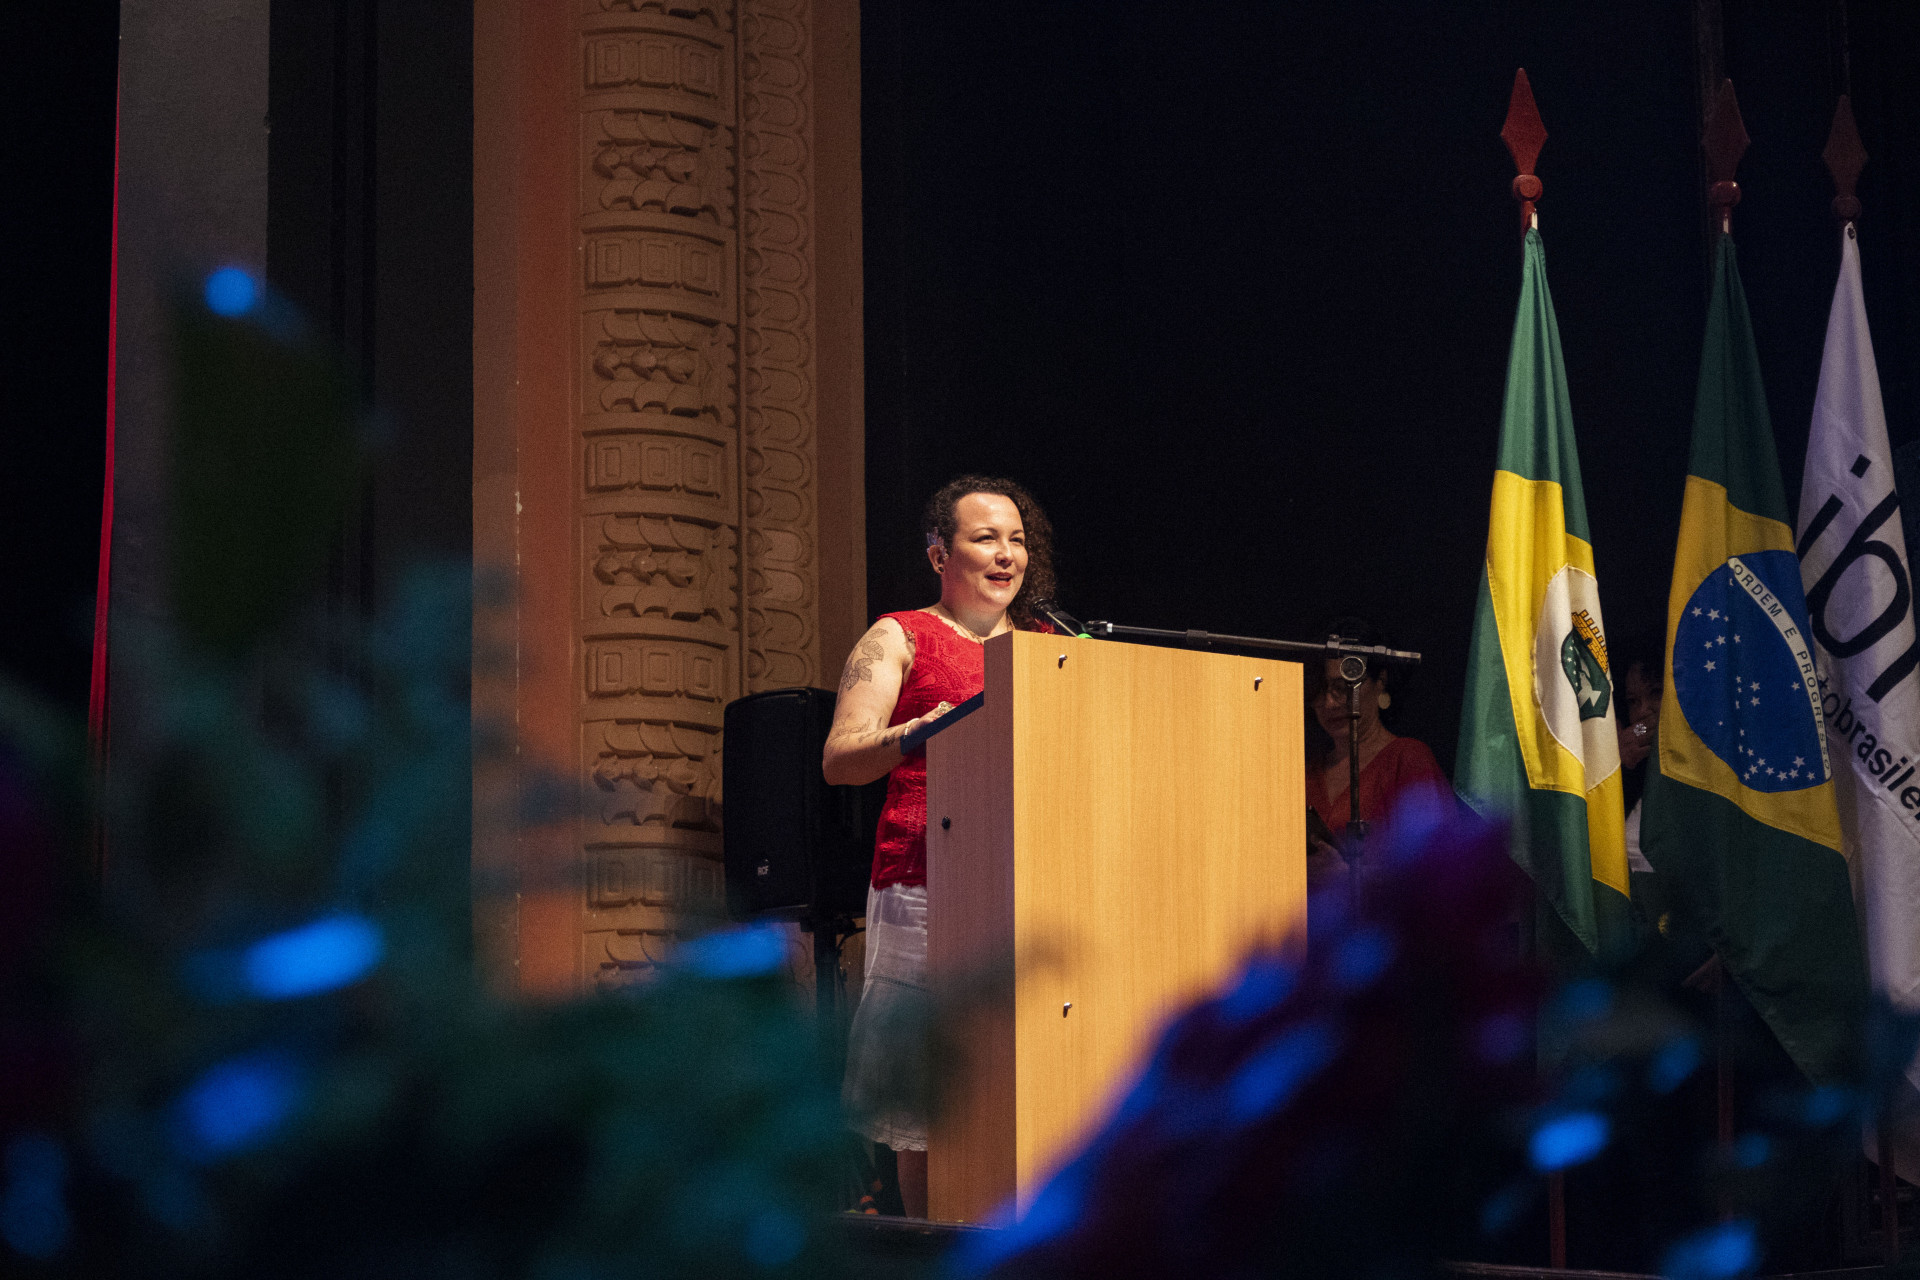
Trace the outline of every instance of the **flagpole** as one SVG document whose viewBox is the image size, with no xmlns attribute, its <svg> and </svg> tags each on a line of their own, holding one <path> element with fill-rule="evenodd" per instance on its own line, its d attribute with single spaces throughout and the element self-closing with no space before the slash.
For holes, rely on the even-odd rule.
<svg viewBox="0 0 1920 1280">
<path fill-rule="evenodd" d="M 1739 164 L 1750 144 L 1731 79 L 1723 78 L 1703 125 L 1702 144 L 1707 170 L 1707 200 L 1720 236 L 1731 235 L 1731 212 L 1742 196 L 1736 177 Z M 1722 1162 L 1730 1157 L 1734 1139 L 1736 1083 L 1729 1051 L 1730 976 L 1717 954 L 1695 976 L 1703 977 L 1710 966 L 1715 1005 L 1715 1133 Z M 1732 1217 L 1731 1206 L 1723 1197 L 1720 1214 L 1723 1219 Z"/>
<path fill-rule="evenodd" d="M 1742 192 L 1735 178 L 1738 165 L 1750 143 L 1738 106 L 1731 79 L 1723 79 L 1704 128 L 1703 145 L 1707 161 L 1708 179 L 1707 198 L 1720 234 L 1730 234 L 1731 209 L 1740 201 Z"/>
<path fill-rule="evenodd" d="M 1543 184 L 1534 171 L 1547 135 L 1524 68 L 1517 69 L 1510 97 L 1509 109 L 1500 134 L 1518 171 L 1510 189 L 1519 209 L 1522 236 L 1538 227 L 1537 204 L 1543 193 Z M 1550 1266 L 1556 1270 L 1567 1267 L 1566 1190 L 1564 1170 L 1554 1170 L 1547 1175 L 1547 1190 Z M 1537 908 L 1537 888 L 1532 893 Z"/>
</svg>

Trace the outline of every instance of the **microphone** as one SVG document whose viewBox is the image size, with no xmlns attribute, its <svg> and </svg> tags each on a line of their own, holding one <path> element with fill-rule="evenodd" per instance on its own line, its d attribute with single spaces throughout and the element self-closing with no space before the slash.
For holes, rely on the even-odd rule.
<svg viewBox="0 0 1920 1280">
<path fill-rule="evenodd" d="M 1091 638 L 1082 624 L 1063 610 L 1050 598 L 1035 599 L 1032 606 L 1036 615 L 1047 621 L 1063 634 L 1079 638 Z"/>
</svg>

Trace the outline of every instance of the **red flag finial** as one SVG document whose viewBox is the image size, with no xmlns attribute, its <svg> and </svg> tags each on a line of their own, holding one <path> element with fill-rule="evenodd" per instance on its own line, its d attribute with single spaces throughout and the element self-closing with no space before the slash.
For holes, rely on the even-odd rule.
<svg viewBox="0 0 1920 1280">
<path fill-rule="evenodd" d="M 1829 137 L 1821 155 L 1832 177 L 1836 193 L 1832 206 L 1834 216 L 1842 223 L 1856 222 L 1862 207 L 1854 192 L 1858 178 L 1868 159 L 1857 129 L 1848 96 L 1843 94 L 1838 99 Z"/>
<path fill-rule="evenodd" d="M 1518 174 L 1512 185 L 1513 196 L 1520 202 L 1523 229 L 1533 225 L 1535 218 L 1535 203 L 1543 193 L 1543 184 L 1533 172 L 1541 149 L 1548 135 L 1540 117 L 1524 67 L 1516 72 L 1507 115 L 1500 135 L 1514 161 Z"/>
<path fill-rule="evenodd" d="M 1744 127 L 1731 79 L 1723 80 L 1707 119 L 1703 137 L 1709 176 L 1708 201 L 1717 212 L 1722 232 L 1730 230 L 1730 210 L 1741 199 L 1741 192 L 1735 177 L 1738 165 L 1751 141 Z"/>
</svg>

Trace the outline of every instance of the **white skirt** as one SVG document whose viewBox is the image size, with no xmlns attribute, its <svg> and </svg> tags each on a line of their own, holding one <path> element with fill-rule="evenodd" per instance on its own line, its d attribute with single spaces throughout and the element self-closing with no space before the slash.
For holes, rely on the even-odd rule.
<svg viewBox="0 0 1920 1280">
<path fill-rule="evenodd" d="M 866 918 L 865 973 L 862 997 L 851 1026 L 842 1100 L 856 1129 L 871 1140 L 897 1150 L 926 1151 L 928 1127 L 926 1101 L 930 1093 L 929 1035 L 932 1004 L 927 981 L 927 888 L 895 884 L 879 891 L 869 887 Z"/>
</svg>

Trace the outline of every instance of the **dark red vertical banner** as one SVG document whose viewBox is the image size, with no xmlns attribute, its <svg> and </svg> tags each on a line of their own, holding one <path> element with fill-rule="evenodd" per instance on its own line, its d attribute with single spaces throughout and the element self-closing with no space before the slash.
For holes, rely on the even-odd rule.
<svg viewBox="0 0 1920 1280">
<path fill-rule="evenodd" d="M 102 513 L 97 576 L 89 703 L 89 738 L 97 776 L 104 776 L 108 743 L 109 618 L 115 477 L 115 443 L 117 382 L 117 331 L 120 169 L 120 105 L 116 92 L 116 111 L 112 219 L 110 233 L 109 325 L 105 421 Z M 96 872 L 104 874 L 105 844 L 103 832 L 95 843 Z"/>
</svg>

